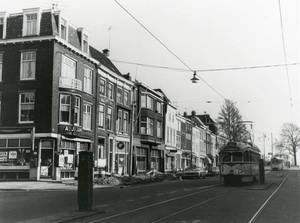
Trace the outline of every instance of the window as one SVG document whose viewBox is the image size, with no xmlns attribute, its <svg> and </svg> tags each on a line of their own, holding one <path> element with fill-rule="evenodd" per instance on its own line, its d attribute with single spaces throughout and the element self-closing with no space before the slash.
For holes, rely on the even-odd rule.
<svg viewBox="0 0 300 223">
<path fill-rule="evenodd" d="M 61 18 L 60 34 L 60 37 L 65 40 L 67 40 L 67 21 L 65 19 Z"/>
<path fill-rule="evenodd" d="M 19 100 L 20 104 L 19 109 L 19 122 L 24 123 L 22 122 L 28 123 L 32 123 L 34 120 L 34 112 L 35 96 L 34 92 L 28 92 L 26 93 L 21 93 L 20 96 Z"/>
<path fill-rule="evenodd" d="M 128 91 L 124 91 L 124 105 L 130 106 L 129 105 L 129 92 Z"/>
<path fill-rule="evenodd" d="M 162 138 L 162 122 L 161 121 L 157 121 L 157 136 L 158 138 Z"/>
<path fill-rule="evenodd" d="M 0 54 L 0 81 L 2 81 L 3 67 L 3 54 Z"/>
<path fill-rule="evenodd" d="M 148 120 L 148 135 L 149 135 L 153 136 L 154 132 L 154 120 L 149 118 L 147 118 Z"/>
<path fill-rule="evenodd" d="M 160 115 L 162 113 L 162 109 L 161 104 L 160 102 L 156 102 L 156 110 Z"/>
<path fill-rule="evenodd" d="M 93 72 L 92 70 L 88 68 L 84 68 L 84 91 L 90 94 L 92 94 L 92 84 L 93 76 Z"/>
<path fill-rule="evenodd" d="M 71 113 L 71 96 L 69 95 L 61 94 L 60 97 L 60 113 L 59 122 L 62 123 L 70 123 Z"/>
<path fill-rule="evenodd" d="M 83 37 L 83 52 L 88 53 L 88 36 L 84 34 Z"/>
<path fill-rule="evenodd" d="M 99 124 L 98 124 L 100 128 L 104 128 L 104 116 L 105 118 L 104 113 L 104 105 L 100 104 L 99 107 Z"/>
<path fill-rule="evenodd" d="M 141 134 L 147 134 L 147 117 L 142 117 L 141 120 Z"/>
<path fill-rule="evenodd" d="M 110 83 L 108 85 L 108 97 L 109 99 L 113 99 L 113 85 L 114 84 Z"/>
<path fill-rule="evenodd" d="M 120 110 L 118 111 L 117 124 L 117 128 L 118 132 L 122 132 L 122 110 Z"/>
<path fill-rule="evenodd" d="M 146 107 L 146 95 L 141 95 L 141 107 Z"/>
<path fill-rule="evenodd" d="M 5 38 L 4 35 L 4 19 L 2 16 L 0 19 L 0 38 Z"/>
<path fill-rule="evenodd" d="M 37 14 L 28 14 L 25 16 L 26 20 L 26 27 L 25 29 L 26 31 L 25 35 L 36 35 L 38 34 L 37 29 L 38 31 L 37 22 Z"/>
<path fill-rule="evenodd" d="M 83 106 L 83 128 L 89 130 L 91 130 L 91 122 L 92 110 L 92 106 L 89 104 L 84 103 Z"/>
<path fill-rule="evenodd" d="M 112 130 L 112 108 L 108 107 L 107 110 L 107 124 L 106 122 L 107 126 L 107 129 Z"/>
<path fill-rule="evenodd" d="M 154 123 L 153 119 L 151 119 L 147 117 L 142 117 L 141 120 L 141 134 L 153 135 L 153 129 L 154 131 L 153 123 Z"/>
<path fill-rule="evenodd" d="M 80 99 L 79 97 L 75 97 L 75 101 L 74 114 L 74 124 L 76 125 L 80 125 Z"/>
<path fill-rule="evenodd" d="M 72 79 L 76 79 L 76 61 L 75 61 L 64 55 L 62 55 L 62 71 L 61 76 L 64 77 Z"/>
<path fill-rule="evenodd" d="M 118 88 L 117 91 L 117 101 L 118 103 L 122 103 L 122 88 Z"/>
<path fill-rule="evenodd" d="M 36 52 L 34 51 L 30 52 L 25 52 L 21 53 L 21 80 L 35 79 L 36 60 Z"/>
<path fill-rule="evenodd" d="M 104 79 L 100 79 L 100 93 L 101 95 L 105 95 L 105 83 L 106 83 Z"/>
<path fill-rule="evenodd" d="M 124 112 L 123 115 L 123 131 L 124 133 L 128 133 L 129 132 L 128 129 L 128 112 Z"/>
<path fill-rule="evenodd" d="M 153 98 L 152 98 L 148 96 L 147 97 L 147 108 L 153 110 Z"/>
</svg>

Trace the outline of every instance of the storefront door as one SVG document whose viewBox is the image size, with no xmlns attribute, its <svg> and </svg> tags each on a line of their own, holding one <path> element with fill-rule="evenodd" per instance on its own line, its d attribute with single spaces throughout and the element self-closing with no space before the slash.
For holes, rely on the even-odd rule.
<svg viewBox="0 0 300 223">
<path fill-rule="evenodd" d="M 41 166 L 40 177 L 43 178 L 50 178 L 52 177 L 53 161 L 53 149 L 41 149 Z"/>
</svg>

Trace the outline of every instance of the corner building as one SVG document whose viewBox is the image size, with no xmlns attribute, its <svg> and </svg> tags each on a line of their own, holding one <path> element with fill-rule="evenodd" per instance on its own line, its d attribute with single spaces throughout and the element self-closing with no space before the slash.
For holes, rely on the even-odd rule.
<svg viewBox="0 0 300 223">
<path fill-rule="evenodd" d="M 22 179 L 38 180 L 42 178 L 49 178 L 55 180 L 74 178 L 75 174 L 79 151 L 86 150 L 93 150 L 95 139 L 96 96 L 96 89 L 97 69 L 99 62 L 90 56 L 89 32 L 82 28 L 77 28 L 70 23 L 68 18 L 61 11 L 49 10 L 42 10 L 38 8 L 30 8 L 14 14 L 0 12 L 0 18 L 3 22 L 0 26 L 0 89 L 1 110 L 0 141 L 0 180 Z"/>
</svg>

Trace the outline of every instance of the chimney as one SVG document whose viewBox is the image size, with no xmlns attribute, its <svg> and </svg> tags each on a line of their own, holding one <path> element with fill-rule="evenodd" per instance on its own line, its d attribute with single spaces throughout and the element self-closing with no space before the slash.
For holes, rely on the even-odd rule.
<svg viewBox="0 0 300 223">
<path fill-rule="evenodd" d="M 191 113 L 192 116 L 196 116 L 196 111 L 194 109 Z"/>
<path fill-rule="evenodd" d="M 102 49 L 103 54 L 107 57 L 109 57 L 109 50 L 108 49 L 104 49 L 103 51 Z"/>
<path fill-rule="evenodd" d="M 183 114 L 183 118 L 184 116 L 186 119 L 187 115 L 187 112 L 184 112 Z"/>
</svg>

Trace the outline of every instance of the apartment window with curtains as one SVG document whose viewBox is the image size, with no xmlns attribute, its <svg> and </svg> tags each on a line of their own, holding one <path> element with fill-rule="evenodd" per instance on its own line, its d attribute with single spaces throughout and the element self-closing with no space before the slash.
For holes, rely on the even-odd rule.
<svg viewBox="0 0 300 223">
<path fill-rule="evenodd" d="M 113 108 L 109 107 L 107 109 L 107 124 L 106 122 L 107 126 L 107 129 L 112 130 L 112 109 Z"/>
<path fill-rule="evenodd" d="M 91 125 L 92 109 L 92 105 L 85 103 L 83 105 L 83 127 L 84 129 L 91 130 Z"/>
<path fill-rule="evenodd" d="M 80 97 L 77 97 L 76 95 L 75 100 L 74 115 L 74 124 L 79 126 L 80 124 L 80 103 L 81 105 Z"/>
<path fill-rule="evenodd" d="M 161 121 L 157 121 L 157 136 L 158 138 L 162 138 L 162 122 Z"/>
<path fill-rule="evenodd" d="M 34 113 L 35 97 L 35 93 L 33 92 L 27 92 L 25 93 L 20 93 L 19 102 L 19 122 L 22 123 L 32 123 L 34 120 Z"/>
<path fill-rule="evenodd" d="M 0 19 L 0 38 L 3 38 L 4 28 L 4 19 L 2 16 Z"/>
<path fill-rule="evenodd" d="M 62 94 L 60 96 L 60 112 L 59 119 L 60 123 L 70 123 L 71 121 L 71 97 L 70 95 Z"/>
<path fill-rule="evenodd" d="M 105 83 L 106 83 L 104 79 L 100 79 L 100 93 L 101 95 L 105 95 Z"/>
<path fill-rule="evenodd" d="M 35 35 L 39 34 L 37 32 L 38 29 L 37 24 L 38 26 L 37 21 L 37 14 L 27 14 L 25 18 L 26 18 L 26 35 Z"/>
<path fill-rule="evenodd" d="M 129 92 L 125 90 L 124 93 L 124 105 L 129 106 Z"/>
<path fill-rule="evenodd" d="M 21 80 L 30 80 L 35 79 L 36 63 L 36 53 L 35 51 L 31 51 L 29 52 L 22 52 L 21 55 Z"/>
<path fill-rule="evenodd" d="M 122 88 L 118 88 L 117 91 L 117 101 L 118 103 L 122 103 Z"/>
<path fill-rule="evenodd" d="M 61 76 L 64 77 L 72 79 L 76 79 L 76 61 L 64 55 L 62 55 L 62 69 Z"/>
<path fill-rule="evenodd" d="M 114 88 L 112 83 L 109 83 L 108 86 L 108 95 L 107 95 L 109 99 L 113 99 L 113 88 Z"/>
<path fill-rule="evenodd" d="M 128 112 L 125 112 L 124 110 L 123 115 L 123 131 L 124 133 L 128 133 L 129 132 L 128 123 Z"/>
<path fill-rule="evenodd" d="M 84 91 L 87 93 L 92 94 L 92 90 L 93 74 L 93 70 L 92 70 L 89 68 L 84 68 Z"/>
</svg>

